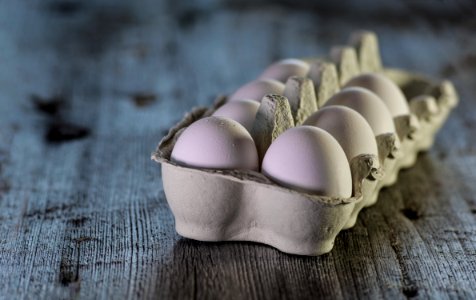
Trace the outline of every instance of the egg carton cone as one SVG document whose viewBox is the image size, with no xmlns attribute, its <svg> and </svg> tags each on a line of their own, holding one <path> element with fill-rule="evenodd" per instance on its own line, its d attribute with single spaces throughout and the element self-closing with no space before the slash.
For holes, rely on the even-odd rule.
<svg viewBox="0 0 476 300">
<path fill-rule="evenodd" d="M 400 169 L 412 166 L 415 162 L 418 152 L 426 150 L 432 145 L 435 135 L 447 118 L 451 110 L 457 105 L 458 97 L 452 83 L 446 80 L 438 80 L 402 70 L 382 67 L 377 38 L 373 32 L 359 31 L 351 35 L 348 45 L 331 48 L 329 57 L 317 59 L 307 59 L 311 66 L 307 78 L 293 77 L 289 78 L 283 95 L 267 95 L 262 100 L 251 133 L 255 141 L 260 159 L 277 136 L 289 128 L 302 124 L 307 117 L 322 107 L 331 96 L 338 92 L 343 84 L 352 77 L 362 73 L 375 72 L 384 74 L 399 86 L 409 102 L 410 113 L 394 118 L 396 133 L 377 135 L 378 156 L 369 154 L 359 155 L 350 161 L 353 189 L 353 196 L 349 198 L 335 198 L 305 193 L 278 185 L 259 172 L 238 170 L 217 170 L 190 168 L 175 164 L 170 159 L 172 150 L 176 141 L 185 128 L 197 120 L 210 115 L 226 101 L 226 96 L 218 97 L 212 107 L 195 108 L 168 132 L 152 155 L 152 159 L 161 164 L 164 191 L 175 220 L 176 230 L 181 236 L 200 241 L 250 241 L 269 245 L 289 254 L 315 256 L 331 252 L 336 237 L 341 230 L 353 227 L 361 210 L 376 203 L 380 189 L 395 183 Z"/>
</svg>

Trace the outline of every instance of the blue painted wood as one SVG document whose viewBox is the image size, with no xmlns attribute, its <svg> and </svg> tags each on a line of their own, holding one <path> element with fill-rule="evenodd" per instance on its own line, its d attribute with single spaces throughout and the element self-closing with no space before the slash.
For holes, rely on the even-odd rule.
<svg viewBox="0 0 476 300">
<path fill-rule="evenodd" d="M 475 186 L 476 147 L 474 140 L 476 121 L 474 95 L 476 91 L 474 24 L 469 3 L 461 1 L 430 6 L 391 1 L 386 4 L 347 1 L 347 6 L 281 1 L 279 5 L 266 2 L 204 1 L 190 3 L 145 1 L 0 1 L 0 298 L 271 298 L 464 298 L 476 298 L 476 213 Z M 266 65 L 278 58 L 323 55 L 333 45 L 344 42 L 350 32 L 358 27 L 375 30 L 380 38 L 384 63 L 452 79 L 463 100 L 440 133 L 432 150 L 421 156 L 414 168 L 401 172 L 397 185 L 381 192 L 377 205 L 362 212 L 355 228 L 341 233 L 332 252 L 321 257 L 297 257 L 284 254 L 266 246 L 250 243 L 201 243 L 180 238 L 174 231 L 173 219 L 165 200 L 158 166 L 150 161 L 150 154 L 166 130 L 194 105 L 209 105 L 217 94 L 229 92 L 258 75 Z"/>
</svg>

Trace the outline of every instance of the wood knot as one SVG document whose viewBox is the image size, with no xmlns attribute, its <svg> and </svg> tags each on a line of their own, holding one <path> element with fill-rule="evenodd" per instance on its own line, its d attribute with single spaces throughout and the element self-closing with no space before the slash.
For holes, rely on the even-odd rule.
<svg viewBox="0 0 476 300">
<path fill-rule="evenodd" d="M 404 216 L 410 220 L 416 220 L 420 218 L 421 217 L 421 213 L 418 211 L 411 208 L 405 208 L 401 210 L 401 212 Z"/>
<path fill-rule="evenodd" d="M 414 285 L 410 285 L 408 286 L 404 286 L 402 290 L 403 293 L 406 297 L 411 298 L 416 297 L 418 294 L 418 287 Z"/>
</svg>

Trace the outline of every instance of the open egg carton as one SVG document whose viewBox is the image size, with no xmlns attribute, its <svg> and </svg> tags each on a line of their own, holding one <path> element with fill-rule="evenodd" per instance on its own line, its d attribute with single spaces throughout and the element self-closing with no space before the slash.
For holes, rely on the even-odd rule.
<svg viewBox="0 0 476 300">
<path fill-rule="evenodd" d="M 444 80 L 436 80 L 402 70 L 382 67 L 376 34 L 366 31 L 359 31 L 351 35 L 349 46 L 332 47 L 329 58 L 304 59 L 311 66 L 306 77 L 292 77 L 287 80 L 283 96 L 267 95 L 262 100 L 251 131 L 261 163 L 264 154 L 274 140 L 289 128 L 301 125 L 316 110 L 320 110 L 332 96 L 339 92 L 346 82 L 360 74 L 372 72 L 382 74 L 393 81 L 401 90 L 408 102 L 408 113 L 392 116 L 395 132 L 379 134 L 374 137 L 379 152 L 358 155 L 349 160 L 352 184 L 352 197 L 329 197 L 279 185 L 260 172 L 251 170 L 223 170 L 186 167 L 171 161 L 171 153 L 178 138 L 189 125 L 212 114 L 227 102 L 227 97 L 219 97 L 211 108 L 195 108 L 176 124 L 162 140 L 151 159 L 161 163 L 164 192 L 175 219 L 177 232 L 184 237 L 202 241 L 254 241 L 272 246 L 286 253 L 316 256 L 332 250 L 336 236 L 341 230 L 353 227 L 361 209 L 373 205 L 377 200 L 380 189 L 395 183 L 400 169 L 413 165 L 419 151 L 426 150 L 432 145 L 434 136 L 458 101 L 457 94 L 451 82 Z"/>
</svg>

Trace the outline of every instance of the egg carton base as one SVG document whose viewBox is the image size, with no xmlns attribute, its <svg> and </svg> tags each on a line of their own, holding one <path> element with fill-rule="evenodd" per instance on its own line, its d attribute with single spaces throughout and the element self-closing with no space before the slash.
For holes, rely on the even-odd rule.
<svg viewBox="0 0 476 300">
<path fill-rule="evenodd" d="M 361 195 L 347 199 L 331 200 L 281 187 L 268 180 L 262 175 L 255 172 L 231 172 L 215 170 L 192 169 L 176 165 L 169 160 L 171 148 L 182 130 L 194 121 L 212 112 L 205 108 L 196 109 L 170 131 L 168 136 L 162 141 L 152 159 L 161 163 L 164 192 L 175 219 L 177 232 L 184 237 L 196 240 L 213 242 L 220 241 L 250 241 L 269 245 L 289 254 L 313 256 L 325 254 L 332 250 L 336 236 L 340 231 L 354 226 L 360 211 L 364 208 L 375 204 L 380 190 L 395 183 L 400 169 L 407 168 L 415 163 L 418 152 L 428 149 L 432 144 L 436 133 L 443 124 L 457 100 L 446 102 L 438 98 L 438 111 L 427 117 L 419 117 L 419 128 L 411 136 L 403 136 L 397 158 L 383 158 L 383 177 L 378 180 L 368 178 L 363 180 L 361 188 Z M 404 71 L 392 70 L 392 74 L 399 75 L 398 80 L 406 80 L 405 84 L 411 83 L 411 78 L 422 79 Z M 435 83 L 428 81 L 428 87 Z"/>
</svg>

